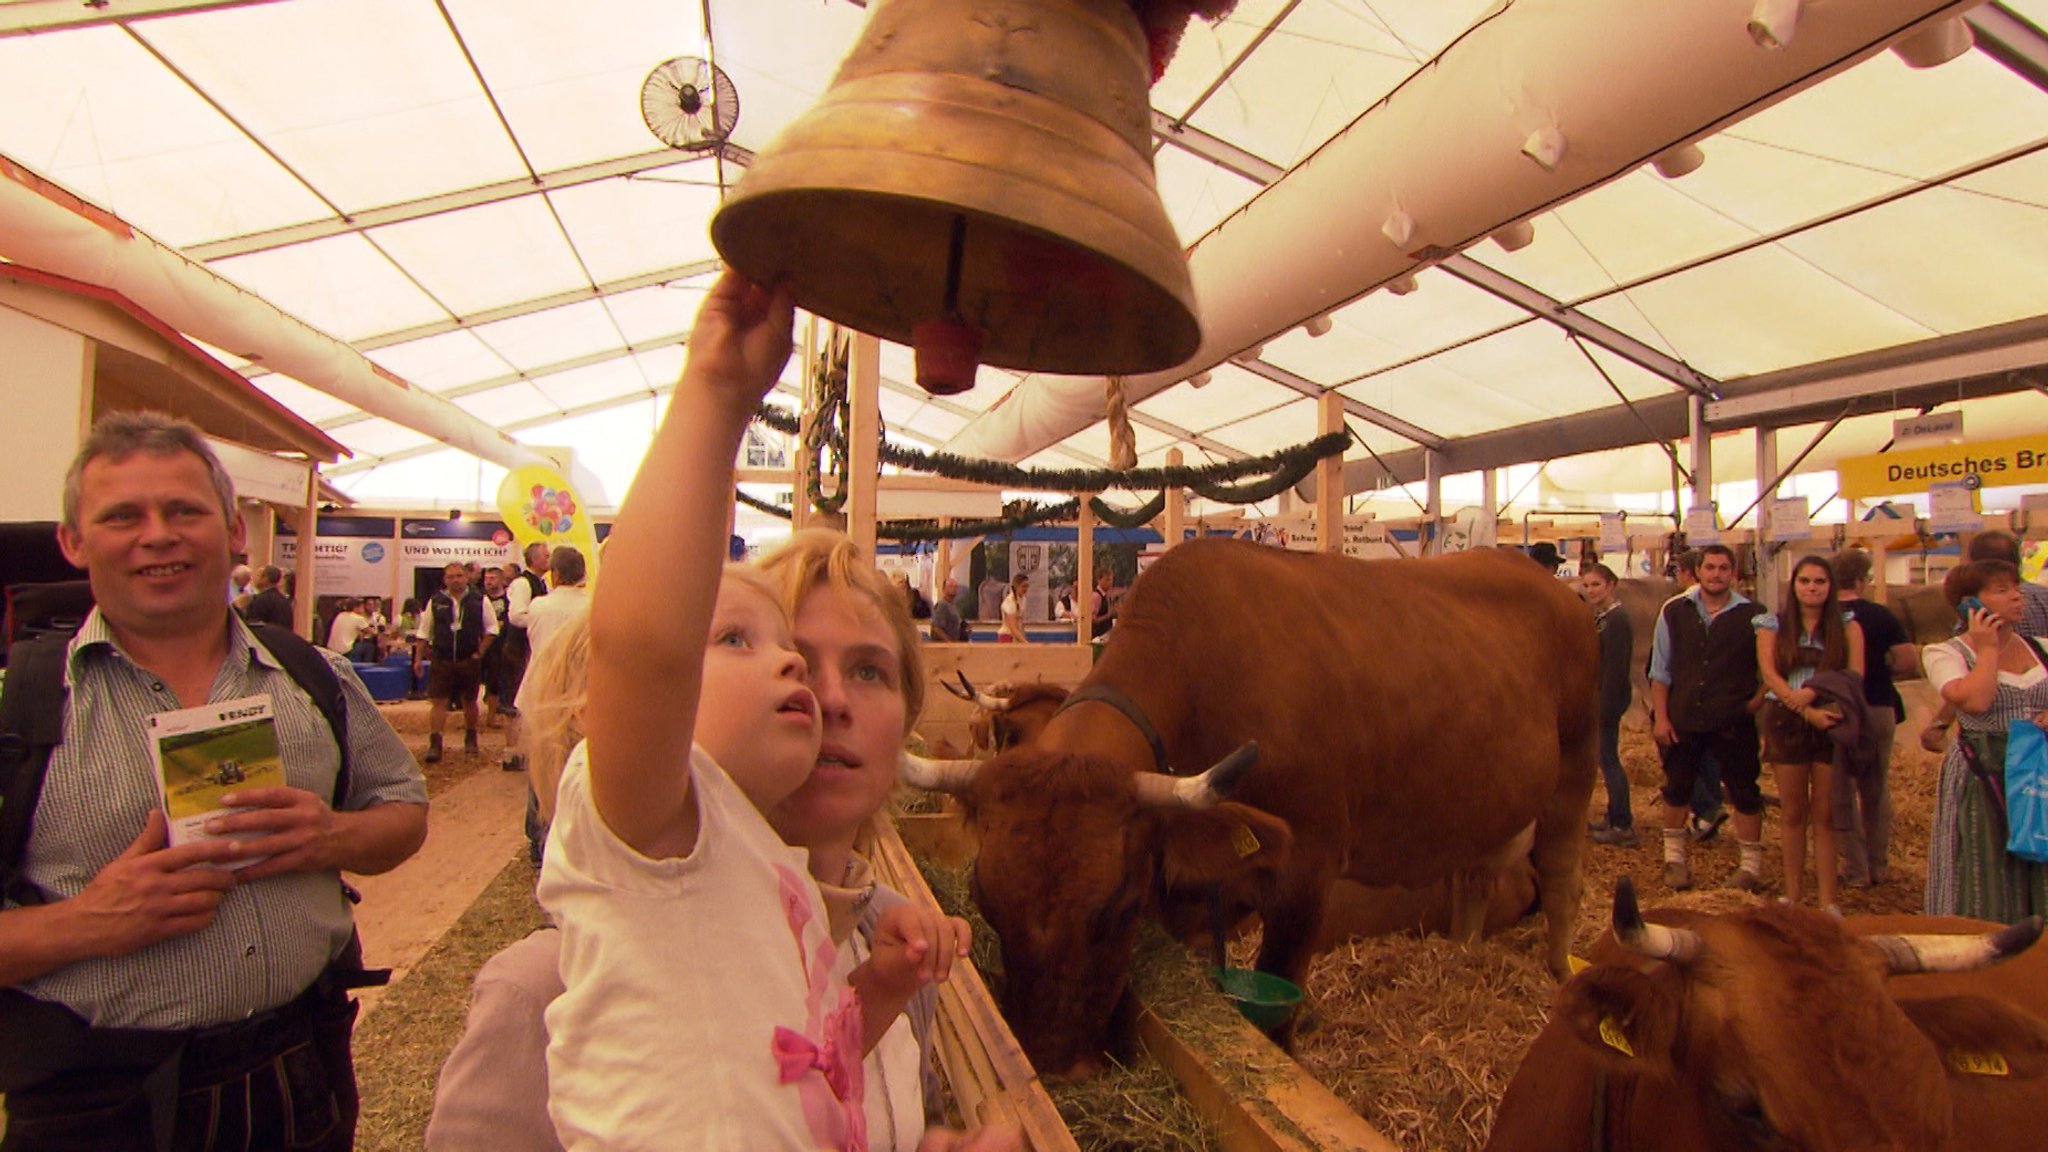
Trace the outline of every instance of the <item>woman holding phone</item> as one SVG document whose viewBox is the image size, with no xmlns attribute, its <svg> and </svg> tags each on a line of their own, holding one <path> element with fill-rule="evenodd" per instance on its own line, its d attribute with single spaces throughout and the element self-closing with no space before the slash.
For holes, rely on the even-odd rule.
<svg viewBox="0 0 2048 1152">
<path fill-rule="evenodd" d="M 1932 825 L 1925 909 L 1928 914 L 1962 915 L 2010 923 L 2048 911 L 2048 867 L 2007 854 L 2003 780 L 2007 735 L 2013 720 L 2048 721 L 2048 660 L 2034 641 L 2017 632 L 2026 604 L 2018 569 L 2004 560 L 1981 560 L 1956 567 L 1943 582 L 1944 595 L 1962 614 L 1967 630 L 1963 635 L 1926 648 L 1922 657 L 1928 681 L 1959 714 L 1961 732 L 1944 757 Z"/>
</svg>

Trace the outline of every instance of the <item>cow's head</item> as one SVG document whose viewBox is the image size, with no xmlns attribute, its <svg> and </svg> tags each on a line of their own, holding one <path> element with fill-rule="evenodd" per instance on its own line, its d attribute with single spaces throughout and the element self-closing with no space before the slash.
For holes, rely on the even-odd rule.
<svg viewBox="0 0 2048 1152">
<path fill-rule="evenodd" d="M 1026 746 L 1034 741 L 1071 692 L 1066 686 L 1034 682 L 1020 685 L 998 684 L 985 692 L 976 688 L 963 672 L 955 672 L 960 685 L 941 679 L 940 685 L 952 695 L 976 705 L 976 712 L 968 724 L 973 747 L 995 753 Z"/>
<path fill-rule="evenodd" d="M 1137 923 L 1169 893 L 1270 878 L 1283 868 L 1293 840 L 1286 823 L 1259 810 L 1222 799 L 1257 758 L 1256 745 L 1248 745 L 1197 777 L 1172 777 L 1143 772 L 1098 757 L 1022 749 L 976 766 L 910 776 L 912 782 L 958 792 L 977 828 L 981 846 L 972 883 L 975 899 L 1003 945 L 1005 1014 L 1036 1068 L 1052 1076 L 1083 1075 L 1096 1069 L 1125 986 Z"/>
<path fill-rule="evenodd" d="M 1562 987 L 1553 1017 L 1608 1075 L 1648 1078 L 1633 1102 L 1639 1111 L 1666 1096 L 1646 1125 L 1680 1125 L 1710 1149 L 1928 1150 L 1944 1147 L 1954 1121 L 1947 1078 L 1961 1062 L 1995 1059 L 2012 1078 L 2048 1074 L 2048 1025 L 1996 1001 L 1972 995 L 1901 1003 L 1886 993 L 1885 977 L 1900 972 L 1958 970 L 1990 964 L 2026 948 L 2041 934 L 2038 920 L 1987 936 L 1854 936 L 1833 916 L 1776 906 L 1688 919 L 1681 928 L 1644 923 L 1631 886 L 1625 878 L 1617 887 L 1613 929 L 1620 944 L 1659 963 L 1596 964 Z"/>
</svg>

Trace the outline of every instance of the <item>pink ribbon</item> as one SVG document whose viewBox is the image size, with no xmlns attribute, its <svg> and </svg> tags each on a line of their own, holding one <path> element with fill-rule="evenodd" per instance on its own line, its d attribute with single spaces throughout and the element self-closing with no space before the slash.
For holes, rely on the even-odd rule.
<svg viewBox="0 0 2048 1152">
<path fill-rule="evenodd" d="M 821 1073 L 836 1098 L 844 1102 L 849 1085 L 845 1062 L 832 1038 L 820 1046 L 802 1034 L 779 1025 L 773 1035 L 772 1050 L 778 1069 L 779 1082 L 786 1084 L 800 1080 L 813 1070 Z"/>
</svg>

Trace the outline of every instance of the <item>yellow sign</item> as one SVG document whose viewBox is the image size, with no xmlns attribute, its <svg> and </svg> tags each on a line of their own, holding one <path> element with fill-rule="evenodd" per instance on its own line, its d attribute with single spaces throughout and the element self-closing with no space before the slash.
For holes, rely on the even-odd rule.
<svg viewBox="0 0 2048 1152">
<path fill-rule="evenodd" d="M 2048 482 L 2048 435 L 1938 446 L 1841 459 L 1838 463 L 1838 481 L 1842 497 L 1856 499 L 1923 491 L 1936 483 L 1964 481 L 1973 475 L 1986 487 Z"/>
</svg>

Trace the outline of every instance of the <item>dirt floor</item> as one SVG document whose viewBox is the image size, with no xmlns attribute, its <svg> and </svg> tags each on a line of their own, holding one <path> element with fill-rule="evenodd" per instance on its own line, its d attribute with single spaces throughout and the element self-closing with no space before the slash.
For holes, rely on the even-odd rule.
<svg viewBox="0 0 2048 1152">
<path fill-rule="evenodd" d="M 479 751 L 475 754 L 463 752 L 464 718 L 459 712 L 448 715 L 444 736 L 444 759 L 438 764 L 421 763 L 430 798 L 482 766 L 496 768 L 506 748 L 509 729 L 502 721 L 494 728 L 480 705 L 478 737 Z M 427 750 L 430 720 L 429 701 L 407 701 L 379 704 L 379 711 L 407 743 L 417 758 L 423 758 Z"/>
</svg>

